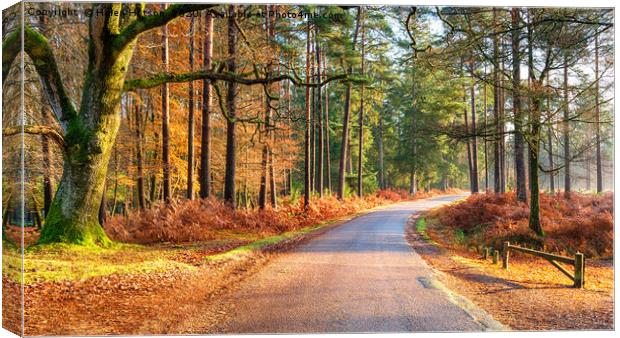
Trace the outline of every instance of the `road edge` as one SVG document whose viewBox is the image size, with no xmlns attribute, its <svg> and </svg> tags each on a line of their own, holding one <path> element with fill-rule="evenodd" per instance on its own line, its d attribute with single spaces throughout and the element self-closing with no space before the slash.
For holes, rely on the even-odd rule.
<svg viewBox="0 0 620 338">
<path fill-rule="evenodd" d="M 410 248 L 420 256 L 422 263 L 432 271 L 432 278 L 429 282 L 434 288 L 444 293 L 448 300 L 460 308 L 477 323 L 484 327 L 484 331 L 498 332 L 499 331 L 511 331 L 510 327 L 496 320 L 486 311 L 464 296 L 450 289 L 438 279 L 438 275 L 444 274 L 430 265 L 424 260 L 422 256 L 417 252 L 412 244 L 413 239 L 407 235 L 410 232 L 418 233 L 415 227 L 416 221 L 423 213 L 418 211 L 410 216 L 405 225 L 405 239 Z M 420 239 L 434 246 L 438 246 L 434 242 L 424 239 Z"/>
</svg>

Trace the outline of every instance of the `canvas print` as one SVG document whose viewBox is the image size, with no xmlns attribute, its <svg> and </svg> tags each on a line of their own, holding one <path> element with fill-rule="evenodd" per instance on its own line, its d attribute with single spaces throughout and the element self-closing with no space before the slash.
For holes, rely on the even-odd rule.
<svg viewBox="0 0 620 338">
<path fill-rule="evenodd" d="M 2 327 L 19 336 L 84 335 L 437 332 L 571 330 L 614 330 L 614 286 L 613 134 L 614 120 L 614 8 L 408 6 L 221 3 L 57 2 L 18 2 L 2 12 Z"/>
</svg>

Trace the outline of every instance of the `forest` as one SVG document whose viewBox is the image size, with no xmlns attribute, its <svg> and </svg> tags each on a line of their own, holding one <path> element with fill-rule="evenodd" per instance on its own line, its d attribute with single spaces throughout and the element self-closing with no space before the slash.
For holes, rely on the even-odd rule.
<svg viewBox="0 0 620 338">
<path fill-rule="evenodd" d="M 316 5 L 200 4 L 26 2 L 3 10 L 3 61 L 2 170 L 3 248 L 29 247 L 33 265 L 39 254 L 56 254 L 56 246 L 73 250 L 142 250 L 122 245 L 200 245 L 201 254 L 209 255 L 284 239 L 334 219 L 397 202 L 417 200 L 440 195 L 471 194 L 469 205 L 440 217 L 448 225 L 467 227 L 494 223 L 497 237 L 484 237 L 488 243 L 518 236 L 544 248 L 554 243 L 559 250 L 585 250 L 598 258 L 612 253 L 614 42 L 614 9 L 594 8 L 395 6 L 320 6 Z M 573 232 L 566 237 L 555 237 L 563 223 L 577 222 L 575 211 L 551 213 L 587 204 L 591 233 Z M 178 264 L 195 263 L 193 253 Z M 512 207 L 520 213 L 506 216 L 504 211 Z"/>
<path fill-rule="evenodd" d="M 611 187 L 612 118 L 612 18 L 609 10 L 571 9 L 528 9 L 363 7 L 162 5 L 104 5 L 88 17 L 89 4 L 76 4 L 71 17 L 35 14 L 52 13 L 56 4 L 27 4 L 24 31 L 24 144 L 26 216 L 42 226 L 40 242 L 106 243 L 108 239 L 100 226 L 106 219 L 153 207 L 165 201 L 215 197 L 234 209 L 277 208 L 280 200 L 302 198 L 306 207 L 315 199 L 333 195 L 340 199 L 371 194 L 384 189 L 407 189 L 411 195 L 420 190 L 456 188 L 500 193 L 511 190 L 531 206 L 530 228 L 542 235 L 544 231 L 536 214 L 539 192 L 600 192 Z M 17 195 L 19 156 L 19 133 L 18 85 L 19 26 L 6 26 L 3 53 L 5 91 L 4 138 L 4 197 Z"/>
</svg>

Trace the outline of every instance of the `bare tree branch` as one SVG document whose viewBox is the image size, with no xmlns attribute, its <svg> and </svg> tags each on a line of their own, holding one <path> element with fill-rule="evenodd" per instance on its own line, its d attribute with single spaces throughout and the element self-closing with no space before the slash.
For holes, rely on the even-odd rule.
<svg viewBox="0 0 620 338">
<path fill-rule="evenodd" d="M 156 74 L 148 77 L 125 80 L 124 91 L 132 91 L 140 88 L 145 89 L 155 87 L 165 83 L 180 83 L 203 79 L 208 79 L 214 81 L 218 80 L 223 81 L 235 82 L 240 84 L 249 86 L 253 85 L 266 84 L 289 80 L 297 86 L 305 86 L 314 87 L 323 86 L 330 82 L 338 80 L 344 80 L 354 82 L 359 82 L 364 80 L 345 74 L 339 74 L 331 76 L 321 82 L 312 83 L 304 81 L 298 77 L 285 74 L 270 77 L 256 78 L 247 78 L 242 75 L 225 72 L 216 72 L 202 70 L 198 71 L 178 74 L 166 72 Z"/>
<path fill-rule="evenodd" d="M 53 140 L 59 145 L 61 149 L 65 150 L 66 148 L 63 132 L 55 128 L 47 126 L 39 125 L 27 125 L 23 127 L 23 132 L 27 134 L 48 136 Z M 22 130 L 21 126 L 17 126 L 15 127 L 7 127 L 2 130 L 2 136 L 11 136 L 21 134 Z"/>
<path fill-rule="evenodd" d="M 148 16 L 138 16 L 138 18 L 125 27 L 114 39 L 112 44 L 117 50 L 121 50 L 134 40 L 141 34 L 149 30 L 165 25 L 169 22 L 179 17 L 192 12 L 211 8 L 217 6 L 216 4 L 173 4 L 165 10 Z"/>
</svg>

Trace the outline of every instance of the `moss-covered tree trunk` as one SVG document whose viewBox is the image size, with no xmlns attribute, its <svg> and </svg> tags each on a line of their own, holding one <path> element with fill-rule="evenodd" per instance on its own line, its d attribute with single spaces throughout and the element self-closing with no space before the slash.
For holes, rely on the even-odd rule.
<svg viewBox="0 0 620 338">
<path fill-rule="evenodd" d="M 63 242 L 87 245 L 106 245 L 110 242 L 99 222 L 98 216 L 109 162 L 121 120 L 120 101 L 125 85 L 125 78 L 138 36 L 147 31 L 160 26 L 186 13 L 213 5 L 174 5 L 160 15 L 142 16 L 142 5 L 132 4 L 138 15 L 113 15 L 122 9 L 122 4 L 96 4 L 89 22 L 88 65 L 83 84 L 79 109 L 75 108 L 64 87 L 52 49 L 44 36 L 31 28 L 18 29 L 3 40 L 3 83 L 20 50 L 26 52 L 32 60 L 41 79 L 43 91 L 56 118 L 61 126 L 60 130 L 47 126 L 31 127 L 30 132 L 52 136 L 63 150 L 64 159 L 63 174 L 40 236 L 39 243 Z"/>
<path fill-rule="evenodd" d="M 98 221 L 98 216 L 108 165 L 120 123 L 120 103 L 126 72 L 133 53 L 133 44 L 129 45 L 119 52 L 108 46 L 109 37 L 114 30 L 113 23 L 109 20 L 106 25 L 98 22 L 103 19 L 93 16 L 91 23 L 91 42 L 89 48 L 90 59 L 82 94 L 82 100 L 79 111 L 76 115 L 66 117 L 67 123 L 65 138 L 66 150 L 63 175 L 40 237 L 39 243 L 64 242 L 83 244 L 107 244 L 109 241 Z"/>
</svg>

